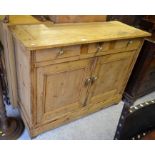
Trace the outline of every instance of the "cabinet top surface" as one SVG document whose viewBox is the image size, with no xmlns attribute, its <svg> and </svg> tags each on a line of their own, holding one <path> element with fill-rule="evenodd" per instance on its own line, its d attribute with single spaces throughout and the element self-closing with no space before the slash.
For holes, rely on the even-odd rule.
<svg viewBox="0 0 155 155">
<path fill-rule="evenodd" d="M 105 41 L 110 41 L 114 40 L 125 39 L 143 37 L 147 37 L 151 35 L 150 33 L 140 30 L 122 23 L 117 21 L 113 21 L 109 22 L 102 22 L 84 23 L 62 24 L 58 24 L 48 25 L 44 24 L 28 25 L 20 25 L 10 26 L 10 28 L 16 39 L 20 40 L 20 41 L 24 46 L 30 50 L 42 49 L 49 48 L 64 46 L 72 45 L 89 43 Z"/>
</svg>

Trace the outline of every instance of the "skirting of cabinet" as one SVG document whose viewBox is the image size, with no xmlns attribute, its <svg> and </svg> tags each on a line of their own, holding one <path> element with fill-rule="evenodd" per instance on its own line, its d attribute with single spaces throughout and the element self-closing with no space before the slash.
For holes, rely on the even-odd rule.
<svg viewBox="0 0 155 155">
<path fill-rule="evenodd" d="M 76 111 L 67 115 L 51 121 L 45 124 L 37 124 L 30 127 L 27 122 L 27 120 L 23 112 L 21 112 L 22 119 L 24 120 L 24 124 L 25 123 L 27 128 L 29 129 L 30 135 L 32 138 L 40 134 L 41 133 L 48 131 L 51 129 L 53 129 L 75 120 L 80 119 L 80 118 L 103 109 L 104 108 L 114 105 L 118 104 L 119 103 L 121 99 L 121 95 L 117 95 L 117 96 L 108 100 L 104 102 L 98 103 L 94 105 L 89 105 L 91 106 L 85 107 L 83 108 L 78 111 Z M 22 111 L 22 109 L 20 110 Z"/>
</svg>

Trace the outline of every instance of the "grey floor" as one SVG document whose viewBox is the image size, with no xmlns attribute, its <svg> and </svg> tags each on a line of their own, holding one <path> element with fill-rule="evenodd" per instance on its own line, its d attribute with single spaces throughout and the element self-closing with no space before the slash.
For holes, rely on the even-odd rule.
<svg viewBox="0 0 155 155">
<path fill-rule="evenodd" d="M 60 127 L 41 134 L 33 139 L 34 140 L 112 140 L 114 136 L 118 121 L 122 110 L 123 104 L 121 101 L 118 105 L 114 105 L 112 106 L 95 113 L 83 118 Z M 152 93 L 141 98 L 136 101 L 135 104 L 138 104 L 145 101 L 150 100 L 155 98 L 155 92 Z M 10 106 L 7 107 L 7 112 L 9 116 L 18 116 L 19 114 L 18 110 L 14 109 Z M 29 140 L 31 139 L 28 133 L 27 129 L 25 129 L 19 140 Z"/>
</svg>

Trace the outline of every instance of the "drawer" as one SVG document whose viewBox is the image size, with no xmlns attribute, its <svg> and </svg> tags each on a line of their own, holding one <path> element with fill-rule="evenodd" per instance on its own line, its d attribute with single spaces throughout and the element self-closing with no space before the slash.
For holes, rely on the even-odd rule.
<svg viewBox="0 0 155 155">
<path fill-rule="evenodd" d="M 140 45 L 141 41 L 140 39 L 132 39 L 130 40 L 120 40 L 115 42 L 114 45 L 114 49 L 120 49 L 133 50 L 138 49 Z"/>
<path fill-rule="evenodd" d="M 104 52 L 108 51 L 109 52 L 111 50 L 133 50 L 138 49 L 139 45 L 140 47 L 141 40 L 139 39 L 133 39 L 129 40 L 122 40 L 107 42 L 96 43 L 90 44 L 88 46 L 88 53 L 94 53 L 98 51 L 96 50 L 100 50 L 100 52 Z M 120 52 L 118 51 L 113 51 L 114 53 L 116 52 Z"/>
<path fill-rule="evenodd" d="M 100 50 L 101 52 L 109 50 L 110 44 L 110 42 L 103 42 L 99 43 L 93 43 L 88 45 L 88 53 L 94 53 L 98 51 L 96 50 Z"/>
<path fill-rule="evenodd" d="M 36 51 L 36 62 L 48 61 L 56 59 L 66 58 L 69 57 L 78 56 L 80 55 L 80 51 L 81 47 L 80 45 L 75 45 L 77 46 L 68 46 L 60 48 L 45 49 Z"/>
</svg>

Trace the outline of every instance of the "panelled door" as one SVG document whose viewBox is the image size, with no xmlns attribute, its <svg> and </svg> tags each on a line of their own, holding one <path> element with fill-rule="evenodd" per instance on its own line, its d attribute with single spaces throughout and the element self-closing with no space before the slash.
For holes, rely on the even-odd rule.
<svg viewBox="0 0 155 155">
<path fill-rule="evenodd" d="M 89 59 L 75 61 L 41 67 L 37 68 L 37 122 L 39 123 L 51 121 L 60 118 L 67 116 L 68 114 L 78 110 L 85 106 L 92 104 L 95 104 L 106 101 L 110 98 L 114 98 L 118 96 L 122 95 L 122 91 L 124 88 L 125 84 L 128 79 L 133 60 L 135 52 L 126 52 L 96 57 Z"/>
<path fill-rule="evenodd" d="M 85 59 L 87 60 L 82 60 L 57 64 L 41 67 L 37 69 L 37 122 L 39 123 L 49 121 L 65 116 L 69 113 L 74 111 L 77 110 L 82 107 L 86 96 L 87 91 L 87 87 L 86 80 L 89 79 L 90 75 L 90 59 Z"/>
<path fill-rule="evenodd" d="M 96 67 L 94 71 L 91 76 L 92 81 L 92 85 L 91 88 L 87 102 L 87 104 L 103 102 L 108 99 L 111 98 L 117 97 L 117 96 L 122 94 L 122 90 L 123 90 L 125 85 L 123 85 L 127 82 L 129 75 L 129 71 L 131 68 L 135 52 L 123 52 L 125 53 L 120 53 L 103 56 L 96 58 L 98 59 L 97 62 Z"/>
</svg>

